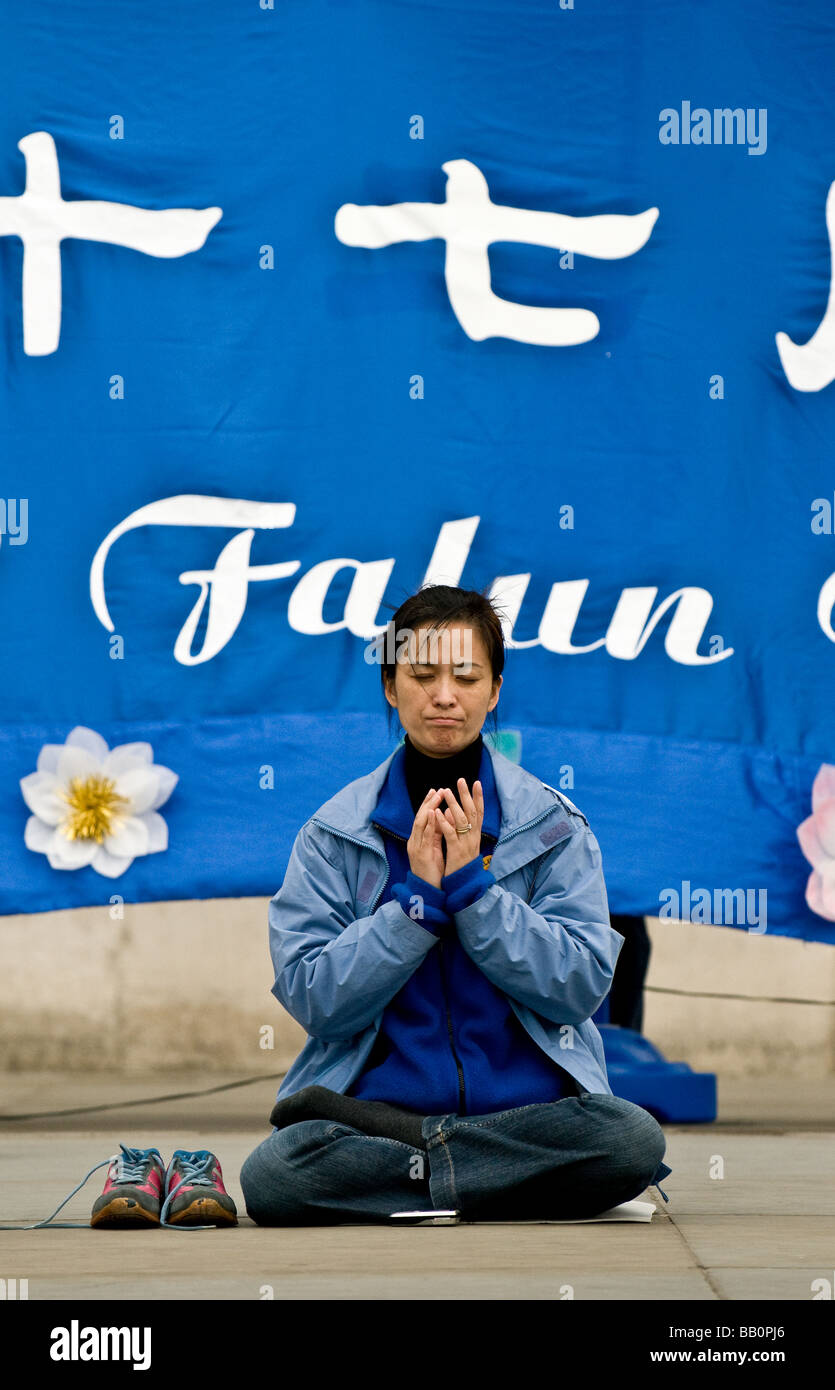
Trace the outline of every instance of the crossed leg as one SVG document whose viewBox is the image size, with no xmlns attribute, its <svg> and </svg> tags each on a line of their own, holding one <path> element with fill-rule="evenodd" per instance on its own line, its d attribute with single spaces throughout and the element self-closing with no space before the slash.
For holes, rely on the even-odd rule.
<svg viewBox="0 0 835 1390">
<path fill-rule="evenodd" d="M 582 1092 L 577 1096 L 470 1118 L 453 1114 L 426 1117 L 422 1124 L 424 1148 L 363 1133 L 350 1126 L 327 1120 L 306 1120 L 272 1132 L 247 1158 L 239 1175 L 249 1216 L 260 1225 L 306 1225 L 385 1221 L 394 1211 L 457 1208 L 464 1219 L 565 1219 L 590 1216 L 638 1196 L 654 1179 L 667 1145 L 660 1125 L 645 1109 L 614 1096 Z"/>
</svg>

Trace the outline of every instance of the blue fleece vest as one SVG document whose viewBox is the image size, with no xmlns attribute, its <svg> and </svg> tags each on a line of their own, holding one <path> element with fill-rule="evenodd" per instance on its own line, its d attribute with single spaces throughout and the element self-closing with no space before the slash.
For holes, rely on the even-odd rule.
<svg viewBox="0 0 835 1390">
<path fill-rule="evenodd" d="M 408 915 L 420 911 L 421 924 L 439 937 L 438 943 L 386 1008 L 377 1040 L 363 1072 L 347 1093 L 359 1098 L 386 1101 L 423 1114 L 482 1115 L 533 1103 L 548 1102 L 579 1093 L 576 1081 L 533 1041 L 514 1013 L 505 995 L 480 971 L 460 945 L 452 913 L 477 900 L 496 880 L 479 857 L 443 879 L 440 890 L 411 873 L 406 847 L 414 819 L 404 773 L 404 747 L 394 756 L 372 819 L 383 835 L 390 872 L 380 904 L 397 898 Z M 489 855 L 499 835 L 501 813 L 489 750 L 484 746 L 479 774 L 486 802 L 480 854 Z"/>
</svg>

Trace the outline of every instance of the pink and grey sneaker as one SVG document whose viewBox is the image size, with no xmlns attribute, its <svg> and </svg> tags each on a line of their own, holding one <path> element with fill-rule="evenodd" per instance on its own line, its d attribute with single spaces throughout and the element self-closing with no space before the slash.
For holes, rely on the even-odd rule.
<svg viewBox="0 0 835 1390">
<path fill-rule="evenodd" d="M 116 1155 L 110 1167 L 103 1191 L 93 1205 L 90 1223 L 92 1227 L 119 1228 L 159 1226 L 166 1176 L 164 1163 L 158 1149 L 131 1148 L 120 1143 L 122 1154 Z"/>
<path fill-rule="evenodd" d="M 208 1150 L 196 1151 L 175 1150 L 165 1176 L 165 1197 L 160 1217 L 162 1226 L 215 1226 L 220 1227 L 237 1225 L 237 1211 L 235 1203 L 224 1187 L 220 1164 L 215 1155 Z"/>
</svg>

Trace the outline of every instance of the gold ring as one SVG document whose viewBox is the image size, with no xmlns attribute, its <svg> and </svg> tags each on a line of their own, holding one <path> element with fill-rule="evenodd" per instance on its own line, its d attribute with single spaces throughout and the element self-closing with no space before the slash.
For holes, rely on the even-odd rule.
<svg viewBox="0 0 835 1390">
<path fill-rule="evenodd" d="M 463 830 L 456 827 L 457 833 L 460 835 L 467 833 L 472 829 L 472 825 L 468 822 L 466 827 Z"/>
</svg>

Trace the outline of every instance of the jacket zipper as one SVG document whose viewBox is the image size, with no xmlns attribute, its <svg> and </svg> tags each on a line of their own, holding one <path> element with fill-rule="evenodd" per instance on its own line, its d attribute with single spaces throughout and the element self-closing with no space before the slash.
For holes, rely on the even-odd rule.
<svg viewBox="0 0 835 1390">
<path fill-rule="evenodd" d="M 370 913 L 375 910 L 387 884 L 390 872 L 387 856 L 375 846 L 359 840 L 345 832 L 340 831 L 324 822 L 315 822 L 334 834 L 364 849 L 369 850 L 382 858 L 386 866 L 386 874 L 376 899 L 370 907 Z"/>
<path fill-rule="evenodd" d="M 518 828 L 502 839 L 497 840 L 493 850 L 494 855 L 500 846 L 504 844 L 517 835 L 530 829 L 551 814 L 556 807 L 552 807 L 547 810 L 530 822 Z"/>
<path fill-rule="evenodd" d="M 438 947 L 440 952 L 440 967 L 446 1015 L 447 1026 L 451 1050 L 457 1068 L 459 1095 L 459 1115 L 466 1115 L 465 1083 L 462 1066 L 455 1048 L 453 1030 L 446 983 L 446 977 L 444 965 L 444 940 L 439 937 Z"/>
<path fill-rule="evenodd" d="M 466 1104 L 465 1081 L 462 1066 L 455 1047 L 444 962 L 444 939 L 439 936 L 438 943 L 440 954 L 440 968 L 448 1034 L 452 1055 L 457 1069 L 459 1096 L 459 1114 L 466 1114 Z M 333 833 L 362 848 L 369 849 L 383 858 L 386 865 L 386 875 L 376 899 L 369 911 L 374 911 L 386 887 L 390 872 L 387 856 L 375 847 L 359 840 L 331 826 L 325 826 Z M 502 840 L 498 840 L 494 846 L 493 853 L 504 843 L 523 831 L 530 829 L 548 816 L 554 808 L 550 808 L 534 820 L 520 827 Z M 407 843 L 407 839 L 386 827 L 387 831 L 403 843 Z"/>
<path fill-rule="evenodd" d="M 459 1098 L 459 1114 L 466 1114 L 466 1103 L 465 1080 L 462 1065 L 455 1047 L 445 967 L 444 944 L 443 938 L 439 935 L 438 942 L 440 969 L 448 1035 L 452 1054 L 457 1070 Z M 389 829 L 388 832 L 403 843 L 407 843 L 406 838 Z"/>
</svg>

